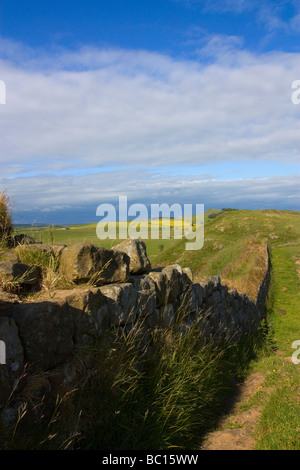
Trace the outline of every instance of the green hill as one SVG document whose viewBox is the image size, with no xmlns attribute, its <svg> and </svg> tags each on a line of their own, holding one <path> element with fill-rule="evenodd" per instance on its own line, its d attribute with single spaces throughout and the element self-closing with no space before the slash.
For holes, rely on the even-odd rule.
<svg viewBox="0 0 300 470">
<path fill-rule="evenodd" d="M 152 262 L 158 265 L 163 264 L 178 263 L 183 267 L 192 267 L 196 280 L 204 279 L 214 275 L 219 275 L 223 281 L 234 286 L 239 290 L 252 295 L 254 287 L 259 279 L 261 262 L 260 258 L 263 254 L 263 248 L 267 242 L 271 251 L 277 247 L 289 245 L 299 246 L 300 226 L 300 213 L 291 211 L 263 210 L 240 210 L 236 211 L 215 212 L 207 211 L 205 215 L 204 240 L 204 247 L 198 251 L 185 251 L 186 240 L 179 240 L 157 256 L 152 257 Z M 218 215 L 214 218 L 208 218 L 212 214 Z"/>
<path fill-rule="evenodd" d="M 242 388 L 244 378 L 252 374 L 259 377 L 259 386 L 250 398 L 238 404 L 240 410 L 258 415 L 256 428 L 252 430 L 251 420 L 238 422 L 233 418 L 229 424 L 229 429 L 239 429 L 247 434 L 249 425 L 255 440 L 255 449 L 264 450 L 299 450 L 300 408 L 299 396 L 300 384 L 300 364 L 291 360 L 296 357 L 300 358 L 300 310 L 299 306 L 300 284 L 300 212 L 273 210 L 230 210 L 225 208 L 220 210 L 212 209 L 205 212 L 204 219 L 204 246 L 199 251 L 185 251 L 186 240 L 145 240 L 148 255 L 153 267 L 177 263 L 193 269 L 196 282 L 214 275 L 219 275 L 224 283 L 252 297 L 255 293 L 262 276 L 265 263 L 265 249 L 268 245 L 271 262 L 271 284 L 266 311 L 266 318 L 262 325 L 262 344 L 258 343 L 248 351 L 246 343 L 244 350 L 234 351 L 233 358 L 226 358 L 218 371 L 210 355 L 203 357 L 201 352 L 201 363 L 205 364 L 201 393 L 196 389 L 196 399 L 190 396 L 190 391 L 193 387 L 195 375 L 193 369 L 186 383 L 192 386 L 186 389 L 183 402 L 179 409 L 179 417 L 183 416 L 186 405 L 194 406 L 200 396 L 207 405 L 211 399 L 213 378 L 216 389 L 223 393 L 230 370 L 234 370 L 234 377 Z M 26 233 L 44 242 L 69 244 L 85 240 L 95 244 L 109 247 L 115 245 L 119 240 L 100 241 L 96 235 L 96 224 L 69 226 L 69 230 L 53 227 Z M 179 379 L 185 378 L 188 373 L 188 369 L 193 363 L 189 349 L 181 348 L 178 356 L 171 354 L 171 361 L 163 380 L 173 371 L 175 379 L 171 386 L 162 382 L 162 389 L 169 403 L 169 397 L 177 394 L 181 396 L 182 389 L 178 388 Z M 133 408 L 144 399 L 144 385 L 140 395 L 134 395 Z M 217 409 L 218 403 L 214 397 L 212 404 L 213 410 Z M 184 426 L 183 436 L 190 431 Z M 147 432 L 147 436 L 155 436 L 155 432 Z M 210 406 L 209 411 L 209 428 L 212 424 L 210 416 Z M 174 429 L 178 430 L 178 421 L 174 425 Z M 192 438 L 200 439 L 198 434 Z"/>
</svg>

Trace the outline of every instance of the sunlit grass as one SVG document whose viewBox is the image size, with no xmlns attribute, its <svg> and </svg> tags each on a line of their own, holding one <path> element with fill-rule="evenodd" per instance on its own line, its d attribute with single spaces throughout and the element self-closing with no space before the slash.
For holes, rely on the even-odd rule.
<svg viewBox="0 0 300 470">
<path fill-rule="evenodd" d="M 231 286 L 250 294 L 259 281 L 266 243 L 270 248 L 272 268 L 271 288 L 267 308 L 267 333 L 263 345 L 247 348 L 230 348 L 233 358 L 211 347 L 206 349 L 197 336 L 192 334 L 187 337 L 176 336 L 175 330 L 159 331 L 151 337 L 155 360 L 147 363 L 147 374 L 137 367 L 141 344 L 134 332 L 125 338 L 122 347 L 118 337 L 112 342 L 109 356 L 105 344 L 93 351 L 97 366 L 95 375 L 91 375 L 86 371 L 86 382 L 73 414 L 77 417 L 82 410 L 82 448 L 148 449 L 178 447 L 195 448 L 204 430 L 212 426 L 219 407 L 230 388 L 231 379 L 237 374 L 241 377 L 249 371 L 260 371 L 266 377 L 259 390 L 242 408 L 260 405 L 262 412 L 256 435 L 256 449 L 299 449 L 300 412 L 299 408 L 300 366 L 291 362 L 293 340 L 300 340 L 299 283 L 296 261 L 300 259 L 299 245 L 300 229 L 299 213 L 288 211 L 245 211 L 226 212 L 210 220 L 206 218 L 204 247 L 197 252 L 187 252 L 184 248 L 185 240 L 146 240 L 149 257 L 158 264 L 172 264 L 180 260 L 181 266 L 191 266 L 197 279 L 218 275 Z M 101 242 L 96 238 L 95 224 L 69 230 L 53 229 L 51 237 L 47 230 L 32 231 L 32 236 L 44 242 L 53 241 L 66 244 L 84 240 L 99 245 L 110 247 L 121 240 Z"/>
</svg>

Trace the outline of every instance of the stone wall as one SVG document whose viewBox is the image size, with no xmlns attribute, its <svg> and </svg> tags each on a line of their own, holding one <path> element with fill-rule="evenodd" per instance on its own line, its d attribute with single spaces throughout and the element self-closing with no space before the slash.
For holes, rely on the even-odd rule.
<svg viewBox="0 0 300 470">
<path fill-rule="evenodd" d="M 255 300 L 249 299 L 246 295 L 230 289 L 216 276 L 206 281 L 194 284 L 192 271 L 188 268 L 183 269 L 177 264 L 156 269 L 152 269 L 146 254 L 145 246 L 142 242 L 129 240 L 126 244 L 107 250 L 83 243 L 60 250 L 61 261 L 60 270 L 75 283 L 74 289 L 56 290 L 51 299 L 45 297 L 35 301 L 12 304 L 0 310 L 0 339 L 6 343 L 6 364 L 0 366 L 0 407 L 4 404 L 14 384 L 23 371 L 25 364 L 29 364 L 35 370 L 52 371 L 58 368 L 65 371 L 62 380 L 68 380 L 68 365 L 78 347 L 92 344 L 105 333 L 116 328 L 125 328 L 129 330 L 139 318 L 143 318 L 145 327 L 152 329 L 162 323 L 166 326 L 174 322 L 179 312 L 183 307 L 187 314 L 183 323 L 183 327 L 200 315 L 205 318 L 203 335 L 221 337 L 228 332 L 238 340 L 245 334 L 255 332 L 263 318 L 265 301 L 268 293 L 270 271 L 268 250 L 266 246 L 265 271 Z M 102 275 L 98 287 L 88 287 L 82 283 L 99 271 L 101 269 Z"/>
</svg>

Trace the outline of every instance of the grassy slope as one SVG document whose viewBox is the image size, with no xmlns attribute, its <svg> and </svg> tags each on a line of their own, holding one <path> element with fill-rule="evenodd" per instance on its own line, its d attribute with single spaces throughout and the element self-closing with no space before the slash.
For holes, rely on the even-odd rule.
<svg viewBox="0 0 300 470">
<path fill-rule="evenodd" d="M 256 448 L 260 450 L 300 450 L 300 365 L 292 362 L 292 354 L 297 351 L 292 348 L 293 342 L 300 339 L 300 310 L 299 306 L 300 286 L 299 272 L 297 273 L 299 266 L 295 262 L 300 260 L 299 242 L 297 245 L 275 246 L 272 250 L 272 260 L 273 276 L 268 309 L 268 315 L 274 349 L 271 353 L 264 355 L 255 362 L 253 366 L 256 370 L 262 371 L 266 379 L 259 398 L 262 404 L 263 409 L 256 437 L 257 441 Z M 272 393 L 262 393 L 270 387 Z M 299 241 L 300 235 L 299 223 L 298 227 Z"/>
<path fill-rule="evenodd" d="M 170 264 L 177 262 L 183 266 L 189 266 L 193 268 L 196 280 L 219 274 L 223 280 L 250 294 L 260 275 L 260 250 L 267 240 L 271 252 L 272 270 L 272 281 L 267 314 L 270 331 L 270 343 L 251 364 L 251 370 L 263 372 L 266 381 L 249 407 L 257 402 L 263 409 L 257 432 L 257 449 L 300 449 L 300 402 L 299 398 L 300 382 L 300 364 L 291 363 L 293 341 L 300 340 L 299 278 L 300 244 L 300 212 L 270 210 L 266 211 L 260 210 L 254 211 L 243 210 L 223 213 L 214 219 L 208 219 L 208 212 L 205 218 L 205 245 L 199 252 L 185 251 L 184 240 L 174 241 L 146 240 L 148 253 L 153 264 Z M 96 238 L 95 225 L 75 226 L 68 231 L 56 229 L 50 235 L 48 231 L 35 231 L 32 235 L 46 242 L 64 243 L 68 244 L 76 241 L 85 240 L 99 245 L 112 246 L 112 242 L 101 242 Z"/>
<path fill-rule="evenodd" d="M 299 306 L 300 286 L 300 212 L 282 211 L 240 211 L 223 214 L 206 225 L 205 238 L 213 238 L 212 244 L 220 242 L 225 245 L 223 249 L 215 252 L 207 242 L 203 250 L 193 257 L 188 253 L 183 257 L 186 262 L 193 262 L 193 267 L 200 277 L 204 275 L 220 274 L 224 279 L 229 275 L 238 286 L 242 277 L 249 276 L 249 271 L 243 269 L 243 263 L 238 262 L 249 258 L 248 265 L 255 280 L 255 252 L 248 257 L 246 251 L 248 242 L 262 242 L 267 239 L 271 254 L 272 279 L 267 311 L 267 319 L 270 332 L 270 342 L 251 365 L 250 371 L 262 371 L 265 378 L 263 386 L 258 391 L 252 405 L 260 404 L 262 411 L 256 435 L 256 449 L 265 450 L 289 450 L 300 449 L 300 364 L 292 363 L 291 356 L 296 351 L 292 347 L 293 342 L 300 339 L 300 310 Z"/>
<path fill-rule="evenodd" d="M 300 213 L 288 211 L 241 211 L 222 214 L 205 225 L 205 235 L 206 241 L 202 250 L 197 253 L 185 252 L 181 257 L 181 263 L 192 266 L 198 278 L 219 274 L 226 283 L 229 277 L 237 287 L 242 286 L 244 291 L 251 290 L 251 282 L 256 280 L 256 259 L 257 248 L 266 239 L 271 251 L 272 279 L 267 312 L 268 323 L 270 330 L 270 344 L 251 365 L 251 370 L 263 372 L 265 379 L 263 386 L 258 391 L 252 405 L 260 404 L 262 411 L 256 435 L 256 448 L 262 450 L 300 450 L 300 364 L 292 363 L 291 356 L 296 351 L 292 347 L 293 342 L 300 339 Z M 162 261 L 171 261 L 172 251 L 178 258 L 179 244 L 166 252 Z M 215 249 L 218 244 L 224 245 L 222 249 Z M 251 255 L 251 243 L 254 250 Z M 247 278 L 250 282 L 247 288 Z"/>
<path fill-rule="evenodd" d="M 155 261 L 159 263 L 167 264 L 177 262 L 183 267 L 188 266 L 194 270 L 195 280 L 204 279 L 213 275 L 219 275 L 223 281 L 234 286 L 250 295 L 253 293 L 253 289 L 262 273 L 260 270 L 261 264 L 262 249 L 267 241 L 271 249 L 286 243 L 297 243 L 299 226 L 299 213 L 287 211 L 255 211 L 242 210 L 223 213 L 216 218 L 205 222 L 205 240 L 203 248 L 198 251 L 185 251 L 185 240 L 180 240 L 162 253 Z"/>
<path fill-rule="evenodd" d="M 294 364 L 290 358 L 295 351 L 292 347 L 293 342 L 300 339 L 300 213 L 289 211 L 243 211 L 223 213 L 214 219 L 205 221 L 205 246 L 198 252 L 184 251 L 184 241 L 180 241 L 162 253 L 156 261 L 166 264 L 177 261 L 183 266 L 189 266 L 193 268 L 197 280 L 214 275 L 220 275 L 223 281 L 234 286 L 250 295 L 254 293 L 254 286 L 260 276 L 260 249 L 267 240 L 271 252 L 272 280 L 267 312 L 268 325 L 270 330 L 270 342 L 251 365 L 250 370 L 263 372 L 265 379 L 263 386 L 258 390 L 255 399 L 248 407 L 260 404 L 262 411 L 256 435 L 256 448 L 262 450 L 300 450 L 300 364 Z"/>
</svg>

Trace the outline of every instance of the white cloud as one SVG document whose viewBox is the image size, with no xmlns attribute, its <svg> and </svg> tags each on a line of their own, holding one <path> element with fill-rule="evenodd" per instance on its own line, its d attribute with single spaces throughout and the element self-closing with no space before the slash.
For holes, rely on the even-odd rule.
<svg viewBox="0 0 300 470">
<path fill-rule="evenodd" d="M 229 13 L 236 15 L 252 15 L 257 23 L 267 34 L 261 43 L 267 43 L 275 34 L 288 34 L 299 31 L 299 20 L 300 6 L 298 0 L 284 0 L 280 1 L 276 0 L 173 0 L 189 8 L 198 8 L 204 13 L 209 13 L 223 15 Z"/>
<path fill-rule="evenodd" d="M 298 13 L 291 19 L 290 24 L 292 30 L 298 33 L 300 32 L 300 13 Z"/>
<path fill-rule="evenodd" d="M 223 180 L 210 176 L 203 178 L 199 175 L 191 173 L 185 176 L 175 175 L 166 177 L 165 173 L 140 170 L 128 170 L 73 177 L 64 175 L 56 176 L 31 177 L 8 180 L 0 178 L 1 186 L 9 188 L 9 192 L 17 203 L 15 207 L 17 214 L 25 214 L 29 211 L 38 215 L 61 212 L 76 213 L 88 209 L 95 219 L 96 209 L 98 205 L 104 202 L 112 202 L 117 204 L 119 196 L 127 196 L 129 203 L 138 202 L 147 204 L 154 203 L 193 203 L 204 204 L 206 208 L 229 206 L 239 208 L 288 208 L 297 210 L 300 204 L 299 175 L 277 176 L 261 178 L 244 178 Z"/>
<path fill-rule="evenodd" d="M 5 81 L 7 89 L 7 104 L 0 107 L 1 171 L 0 185 L 18 196 L 18 206 L 44 208 L 73 204 L 86 204 L 104 197 L 110 198 L 117 194 L 132 192 L 137 198 L 146 193 L 154 197 L 167 193 L 163 187 L 168 186 L 170 194 L 188 196 L 188 190 L 181 181 L 164 175 L 150 178 L 147 169 L 179 165 L 183 167 L 228 161 L 277 162 L 296 164 L 300 162 L 300 145 L 299 138 L 300 108 L 291 103 L 291 84 L 298 76 L 300 54 L 271 53 L 259 56 L 234 49 L 235 40 L 229 38 L 227 47 L 220 51 L 220 39 L 211 37 L 210 52 L 215 54 L 215 62 L 208 64 L 198 60 L 183 61 L 144 51 L 102 50 L 87 48 L 74 52 L 62 51 L 54 56 L 25 50 L 26 63 L 22 59 L 22 47 L 11 44 L 8 56 L 0 62 L 0 79 Z M 226 189 L 235 185 L 209 181 L 206 187 L 225 192 L 222 200 L 226 200 Z M 94 168 L 117 167 L 120 171 L 96 174 Z M 206 184 L 190 180 L 190 189 L 194 194 Z M 74 169 L 85 169 L 85 176 L 74 176 Z M 245 182 L 236 189 L 250 190 L 252 186 Z M 258 183 L 258 194 L 263 185 Z M 258 199 L 251 190 L 252 199 Z M 281 181 L 280 192 L 284 187 Z"/>
<path fill-rule="evenodd" d="M 256 1 L 251 0 L 195 0 L 191 0 L 203 4 L 205 10 L 215 12 L 220 12 L 222 13 L 231 12 L 239 14 L 252 9 L 255 8 Z"/>
<path fill-rule="evenodd" d="M 184 4 L 188 7 L 194 6 L 198 6 L 203 9 L 204 12 L 220 13 L 224 13 L 231 12 L 239 14 L 257 7 L 257 2 L 254 0 L 173 0 L 177 2 Z"/>
<path fill-rule="evenodd" d="M 7 84 L 7 105 L 1 107 L 0 121 L 1 129 L 1 161 L 3 174 L 12 164 L 26 168 L 28 164 L 40 165 L 41 169 L 83 167 L 93 167 L 106 164 L 152 166 L 175 164 L 190 164 L 203 162 L 242 159 L 258 160 L 265 158 L 281 161 L 294 161 L 298 159 L 300 148 L 297 136 L 299 125 L 299 109 L 292 105 L 290 97 L 292 80 L 297 79 L 299 54 L 276 54 L 257 57 L 242 52 L 234 54 L 230 50 L 214 64 L 205 66 L 195 62 L 177 62 L 167 57 L 143 52 L 85 50 L 68 56 L 74 70 L 63 70 L 61 64 L 66 65 L 66 56 L 53 60 L 52 67 L 37 70 L 37 66 L 27 69 L 1 61 L 1 77 Z M 93 62 L 93 70 L 88 68 Z"/>
<path fill-rule="evenodd" d="M 262 5 L 257 14 L 257 19 L 259 24 L 263 25 L 268 32 L 273 34 L 276 33 L 284 33 L 282 32 L 288 33 L 289 29 L 289 25 L 287 21 L 283 20 L 280 16 L 280 12 L 276 11 L 277 9 L 275 4 L 271 5 L 265 4 L 267 5 Z"/>
<path fill-rule="evenodd" d="M 194 46 L 197 56 L 202 59 L 209 58 L 223 62 L 222 61 L 224 57 L 227 61 L 230 57 L 230 64 L 236 55 L 236 54 L 243 49 L 244 41 L 242 37 L 233 35 L 217 34 L 208 33 L 207 31 L 202 28 L 196 27 L 191 27 L 186 34 L 187 37 L 186 44 Z"/>
</svg>

